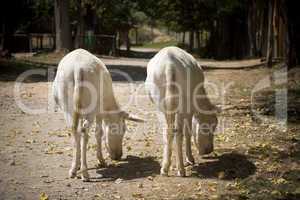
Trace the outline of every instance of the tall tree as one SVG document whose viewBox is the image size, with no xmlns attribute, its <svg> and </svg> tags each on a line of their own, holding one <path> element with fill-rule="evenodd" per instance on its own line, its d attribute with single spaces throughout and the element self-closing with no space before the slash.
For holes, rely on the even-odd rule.
<svg viewBox="0 0 300 200">
<path fill-rule="evenodd" d="M 256 43 L 256 29 L 257 17 L 256 4 L 256 0 L 249 0 L 248 5 L 248 15 L 247 20 L 248 30 L 249 48 L 249 50 L 248 55 L 251 57 L 256 56 L 257 52 Z"/>
<path fill-rule="evenodd" d="M 70 28 L 69 15 L 69 0 L 55 0 L 55 6 L 54 4 L 55 10 L 55 18 L 56 38 L 56 51 L 68 51 L 72 49 L 72 41 Z"/>
<path fill-rule="evenodd" d="M 82 46 L 84 33 L 85 33 L 84 13 L 84 9 L 82 0 L 75 0 L 71 1 L 73 7 L 71 6 L 73 12 L 74 10 L 74 14 L 71 12 L 75 17 L 74 18 L 76 27 L 75 28 L 74 49 L 75 48 L 79 48 Z"/>
<path fill-rule="evenodd" d="M 274 4 L 274 0 L 269 0 L 268 11 L 268 29 L 267 46 L 267 52 L 266 57 L 267 61 L 266 62 L 268 67 L 271 67 L 272 63 L 273 44 L 273 22 Z"/>
<path fill-rule="evenodd" d="M 296 1 L 281 0 L 284 1 L 282 5 L 286 9 L 283 14 L 287 16 L 287 20 L 285 20 L 286 25 L 287 23 L 288 29 L 288 38 L 286 39 L 289 46 L 288 52 L 286 52 L 288 56 L 287 61 L 289 67 L 291 67 L 295 66 L 300 63 L 300 33 L 299 35 L 300 29 L 300 25 L 299 10 Z"/>
</svg>

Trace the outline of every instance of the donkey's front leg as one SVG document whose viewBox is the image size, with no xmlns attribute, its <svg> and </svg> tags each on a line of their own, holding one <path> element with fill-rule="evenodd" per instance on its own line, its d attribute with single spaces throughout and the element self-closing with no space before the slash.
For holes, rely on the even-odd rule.
<svg viewBox="0 0 300 200">
<path fill-rule="evenodd" d="M 71 167 L 69 171 L 69 177 L 71 178 L 75 178 L 77 173 L 78 168 L 80 164 L 80 133 L 76 131 L 78 130 L 74 130 L 72 131 L 73 147 L 73 152 L 72 163 Z"/>
<path fill-rule="evenodd" d="M 186 157 L 187 164 L 192 165 L 194 165 L 195 162 L 192 154 L 191 145 L 192 126 L 192 116 L 187 116 L 184 120 L 183 130 L 185 138 Z"/>
<path fill-rule="evenodd" d="M 178 176 L 180 176 L 184 177 L 186 175 L 185 172 L 183 160 L 182 146 L 183 142 L 183 119 L 181 115 L 179 114 L 178 113 L 177 126 L 177 132 L 175 133 L 176 145 L 176 159 L 178 174 Z"/>
<path fill-rule="evenodd" d="M 171 161 L 172 151 L 172 147 L 174 135 L 173 128 L 174 130 L 174 126 L 175 116 L 173 115 L 166 114 L 166 121 L 167 123 L 163 135 L 163 141 L 164 145 L 163 154 L 163 158 L 161 171 L 161 175 L 167 176 L 170 167 Z"/>
<path fill-rule="evenodd" d="M 102 150 L 102 138 L 103 134 L 102 123 L 102 119 L 99 117 L 97 117 L 96 120 L 96 127 L 95 134 L 97 146 L 97 154 L 96 154 L 98 161 L 98 167 L 105 167 L 106 165 L 105 161 L 103 157 Z"/>
<path fill-rule="evenodd" d="M 87 169 L 88 169 L 87 165 L 86 156 L 87 149 L 88 137 L 88 132 L 90 124 L 89 122 L 85 120 L 82 124 L 81 141 L 81 169 L 80 169 L 82 172 L 81 177 L 83 181 L 88 181 L 89 179 L 89 175 Z"/>
</svg>

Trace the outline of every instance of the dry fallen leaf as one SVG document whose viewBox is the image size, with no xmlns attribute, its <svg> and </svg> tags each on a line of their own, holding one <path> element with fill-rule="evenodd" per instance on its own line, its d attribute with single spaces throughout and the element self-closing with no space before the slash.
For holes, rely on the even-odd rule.
<svg viewBox="0 0 300 200">
<path fill-rule="evenodd" d="M 49 131 L 48 134 L 48 135 L 52 136 L 63 137 L 69 137 L 71 135 L 69 131 L 70 130 L 57 130 L 53 131 Z"/>
<path fill-rule="evenodd" d="M 133 192 L 132 197 L 137 198 L 143 198 L 143 197 L 142 193 L 134 193 Z"/>
<path fill-rule="evenodd" d="M 208 183 L 208 190 L 211 192 L 215 192 L 216 190 L 217 183 L 215 182 L 212 182 Z"/>
<path fill-rule="evenodd" d="M 43 192 L 40 194 L 40 200 L 49 200 L 48 195 Z"/>
<path fill-rule="evenodd" d="M 131 151 L 132 148 L 129 146 L 125 147 L 127 148 L 127 151 Z"/>
<path fill-rule="evenodd" d="M 282 178 L 276 178 L 271 180 L 272 183 L 277 185 L 282 184 L 288 183 L 287 182 L 287 180 L 281 177 Z"/>
<path fill-rule="evenodd" d="M 149 147 L 150 146 L 150 142 L 148 140 L 145 144 L 146 147 Z"/>
<path fill-rule="evenodd" d="M 142 153 L 141 151 L 139 154 L 140 157 L 143 157 L 144 155 L 143 151 Z"/>
<path fill-rule="evenodd" d="M 274 190 L 270 193 L 275 196 L 280 196 L 281 194 L 281 192 L 277 190 Z"/>
<path fill-rule="evenodd" d="M 29 144 L 36 143 L 36 141 L 34 140 L 26 140 L 25 143 Z"/>
</svg>

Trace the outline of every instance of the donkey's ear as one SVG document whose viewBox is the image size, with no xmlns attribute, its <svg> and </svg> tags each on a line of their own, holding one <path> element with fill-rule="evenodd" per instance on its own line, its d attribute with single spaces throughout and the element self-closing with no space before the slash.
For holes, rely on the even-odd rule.
<svg viewBox="0 0 300 200">
<path fill-rule="evenodd" d="M 124 111 L 121 111 L 121 115 L 124 119 L 136 122 L 145 122 L 145 120 L 133 115 L 128 113 Z"/>
<path fill-rule="evenodd" d="M 133 115 L 129 114 L 129 116 L 125 119 L 132 121 L 141 123 L 145 122 L 145 120 Z"/>
</svg>

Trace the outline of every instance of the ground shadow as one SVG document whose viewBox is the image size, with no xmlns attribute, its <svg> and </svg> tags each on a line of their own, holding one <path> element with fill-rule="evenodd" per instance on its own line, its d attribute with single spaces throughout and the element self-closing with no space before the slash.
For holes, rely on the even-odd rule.
<svg viewBox="0 0 300 200">
<path fill-rule="evenodd" d="M 226 180 L 231 180 L 237 178 L 245 178 L 255 173 L 256 169 L 255 165 L 250 161 L 244 155 L 235 153 L 226 153 L 222 155 L 214 157 L 206 157 L 206 158 L 204 162 L 202 162 L 192 168 L 192 171 L 196 172 L 196 174 L 194 173 L 192 174 L 199 177 L 208 178 L 218 178 Z M 206 161 L 208 159 L 210 161 Z"/>
<path fill-rule="evenodd" d="M 58 66 L 46 65 L 41 65 L 33 63 L 20 62 L 11 60 L 0 60 L 0 81 L 15 81 L 21 74 L 30 70 L 36 70 L 31 75 L 26 77 L 24 81 L 25 83 L 44 82 L 53 81 Z M 134 81 L 145 81 L 147 73 L 146 72 L 146 68 L 141 66 L 121 65 L 106 65 L 111 74 L 113 81 L 131 82 Z"/>
<path fill-rule="evenodd" d="M 273 139 L 276 140 L 281 141 L 285 143 L 285 147 L 283 150 L 275 147 L 271 145 L 257 146 L 250 147 L 248 150 L 249 156 L 253 157 L 254 158 L 268 158 L 268 160 L 272 160 L 274 162 L 280 162 L 284 160 L 296 161 L 296 162 L 300 160 L 300 140 L 294 137 L 290 138 L 285 138 L 286 137 L 282 136 Z"/>
<path fill-rule="evenodd" d="M 4 59 L 0 60 L 0 81 L 16 81 L 17 78 L 23 73 L 30 70 L 37 70 L 25 78 L 24 82 L 28 83 L 33 82 L 47 82 L 48 80 L 48 72 L 51 72 L 47 69 L 51 69 L 46 66 L 42 66 L 37 64 L 32 64 L 23 62 L 19 62 L 14 60 L 7 60 Z"/>
<path fill-rule="evenodd" d="M 275 160 L 276 158 L 280 161 L 282 160 L 289 159 L 292 161 L 299 162 L 300 160 L 300 139 L 296 138 L 297 137 L 294 137 L 290 138 L 283 138 L 283 142 L 284 141 L 286 145 L 286 149 L 282 151 L 281 149 L 281 151 L 277 149 L 273 150 L 272 154 L 270 153 Z"/>
<path fill-rule="evenodd" d="M 289 89 L 285 88 L 283 89 L 287 89 L 287 94 L 286 98 L 284 95 L 286 94 L 280 94 L 274 89 L 268 89 L 257 92 L 254 96 L 254 100 L 252 103 L 253 108 L 255 108 L 257 113 L 268 116 L 273 116 L 278 119 L 283 120 L 284 120 L 286 116 L 289 123 L 298 123 L 300 120 L 300 88 L 294 89 Z M 285 109 L 286 106 L 286 111 Z"/>
<path fill-rule="evenodd" d="M 125 180 L 129 180 L 137 178 L 145 177 L 159 174 L 160 166 L 159 162 L 155 161 L 155 157 L 146 157 L 142 158 L 134 156 L 127 156 L 127 158 L 123 160 L 118 164 L 114 166 L 110 166 L 106 168 L 98 169 L 96 174 L 100 174 L 102 178 L 100 179 L 105 179 L 109 178 L 111 180 L 115 180 L 119 178 Z"/>
<path fill-rule="evenodd" d="M 126 82 L 137 81 L 145 81 L 147 74 L 146 70 L 147 71 L 145 67 L 136 66 L 126 65 L 107 65 L 107 67 L 111 74 L 113 82 L 114 81 L 122 81 Z"/>
<path fill-rule="evenodd" d="M 240 190 L 240 194 L 237 197 L 239 198 L 227 198 L 230 199 L 257 199 L 292 200 L 299 200 L 300 194 L 298 190 L 299 186 L 299 170 L 290 170 L 285 172 L 281 171 L 279 172 L 277 168 L 276 170 L 272 171 L 268 171 L 261 170 L 261 172 L 256 175 L 242 180 L 239 184 L 238 190 Z M 224 194 L 224 197 L 228 196 L 227 194 Z M 222 198 L 220 199 L 226 199 Z"/>
</svg>

